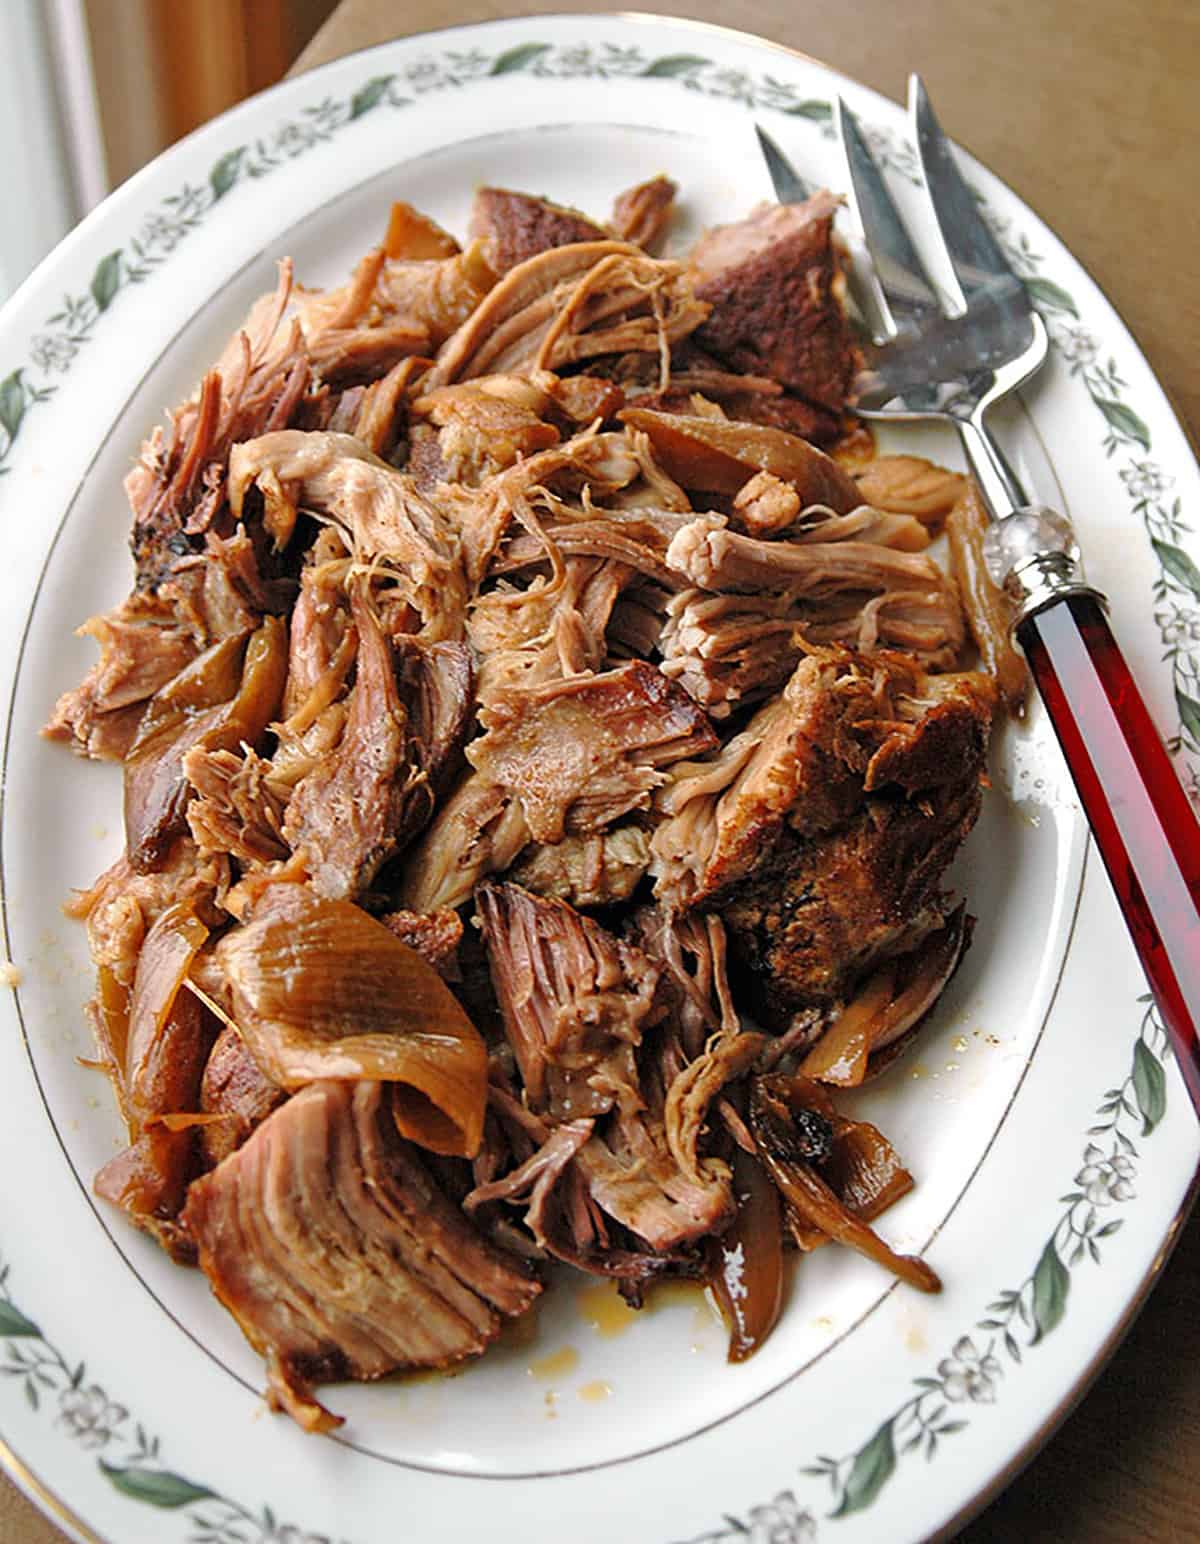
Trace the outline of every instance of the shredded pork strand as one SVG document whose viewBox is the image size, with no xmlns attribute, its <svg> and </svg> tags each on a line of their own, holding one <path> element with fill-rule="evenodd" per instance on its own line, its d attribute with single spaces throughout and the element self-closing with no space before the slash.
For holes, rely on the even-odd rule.
<svg viewBox="0 0 1200 1544">
<path fill-rule="evenodd" d="M 996 684 L 972 667 L 972 636 L 1012 705 L 1024 689 L 963 554 L 973 491 L 961 476 L 911 456 L 868 458 L 846 415 L 859 358 L 844 312 L 832 193 L 788 209 L 762 208 L 706 234 L 689 255 L 656 257 L 681 192 L 662 174 L 638 183 L 599 215 L 505 188 L 481 188 L 463 241 L 403 203 L 341 287 L 297 286 L 290 264 L 129 473 L 136 585 L 127 600 L 83 625 L 100 658 L 53 710 L 46 736 L 123 766 L 127 849 L 69 909 L 85 922 L 98 981 L 89 1016 L 130 1140 L 97 1178 L 97 1192 L 181 1260 L 198 1265 L 265 1363 L 269 1402 L 313 1432 L 335 1427 L 318 1385 L 473 1358 L 540 1294 L 547 1259 L 614 1281 L 632 1304 L 659 1279 L 709 1277 L 723 1249 L 757 1249 L 745 1290 L 779 1279 L 784 1236 L 806 1250 L 835 1237 L 927 1286 L 933 1275 L 892 1253 L 866 1225 L 912 1182 L 884 1137 L 837 1114 L 831 1090 L 880 1074 L 920 1031 L 971 938 L 971 920 L 943 876 L 978 813 Z M 930 542 L 947 518 L 959 583 L 934 558 Z M 853 475 L 824 449 L 850 430 L 857 450 Z M 776 1299 L 749 1314 L 773 1323 Z"/>
</svg>

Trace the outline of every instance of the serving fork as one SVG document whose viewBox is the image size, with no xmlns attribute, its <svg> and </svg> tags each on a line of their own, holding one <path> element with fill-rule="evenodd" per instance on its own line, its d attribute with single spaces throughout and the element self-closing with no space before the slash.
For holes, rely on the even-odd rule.
<svg viewBox="0 0 1200 1544">
<path fill-rule="evenodd" d="M 934 284 L 920 255 L 921 242 L 901 217 L 854 114 L 839 100 L 836 120 L 862 239 L 850 242 L 849 293 L 868 335 L 854 409 L 863 418 L 912 422 L 933 419 L 953 424 L 992 520 L 983 542 L 987 571 L 1014 603 L 1013 641 L 1024 654 L 1056 733 L 1195 1107 L 1200 1111 L 1200 827 L 1106 619 L 1106 597 L 1085 582 L 1071 526 L 1062 515 L 1029 500 L 987 421 L 988 410 L 1030 378 L 1045 362 L 1049 345 L 1045 326 L 982 216 L 918 77 L 910 78 L 909 113 L 922 174 L 925 215 L 920 236 L 952 281 Z M 798 202 L 810 192 L 776 144 L 759 128 L 759 137 L 780 203 Z"/>
</svg>

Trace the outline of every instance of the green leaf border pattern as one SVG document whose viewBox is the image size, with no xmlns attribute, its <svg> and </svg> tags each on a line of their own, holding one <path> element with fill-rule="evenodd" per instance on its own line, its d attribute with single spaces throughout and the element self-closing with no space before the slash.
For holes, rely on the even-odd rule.
<svg viewBox="0 0 1200 1544">
<path fill-rule="evenodd" d="M 914 1393 L 881 1422 L 862 1446 L 841 1456 L 819 1455 L 799 1473 L 829 1483 L 833 1504 L 828 1516 L 835 1520 L 869 1508 L 908 1455 L 935 1458 L 943 1440 L 967 1428 L 969 1407 L 995 1404 L 1006 1374 L 1063 1321 L 1075 1270 L 1086 1263 L 1102 1265 L 1102 1247 L 1123 1225 L 1111 1211 L 1136 1199 L 1135 1181 L 1140 1152 L 1131 1132 L 1143 1139 L 1154 1130 L 1166 1111 L 1165 1061 L 1170 1058 L 1169 1041 L 1152 998 L 1139 998 L 1143 1012 L 1127 1075 L 1121 1086 L 1107 1090 L 1096 1111 L 1070 1191 L 1059 1198 L 1062 1209 L 1026 1278 L 1017 1287 L 1000 1291 L 968 1334 L 960 1335 L 932 1373 L 913 1379 Z M 687 1544 L 723 1544 L 741 1538 L 756 1538 L 753 1514 L 745 1521 L 729 1517 L 727 1529 L 689 1540 Z M 782 1544 L 815 1537 L 815 1533 L 781 1531 Z M 761 1535 L 776 1544 L 775 1532 Z"/>
<path fill-rule="evenodd" d="M 165 1511 L 179 1511 L 190 1525 L 189 1544 L 348 1544 L 345 1540 L 279 1522 L 270 1507 L 264 1506 L 256 1513 L 235 1501 L 170 1469 L 161 1459 L 160 1441 L 88 1375 L 86 1362 L 72 1363 L 13 1302 L 9 1283 L 10 1266 L 0 1267 L 0 1379 L 19 1385 L 32 1411 L 54 1412 L 55 1425 L 84 1451 L 95 1454 L 98 1468 L 116 1490 L 128 1498 Z"/>
</svg>

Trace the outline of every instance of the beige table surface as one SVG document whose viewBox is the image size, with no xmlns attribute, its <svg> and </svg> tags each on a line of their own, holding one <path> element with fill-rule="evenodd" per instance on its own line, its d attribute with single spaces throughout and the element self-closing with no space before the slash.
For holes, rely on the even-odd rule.
<svg viewBox="0 0 1200 1544">
<path fill-rule="evenodd" d="M 920 68 L 949 130 L 1042 215 L 1099 282 L 1133 331 L 1194 437 L 1200 431 L 1200 0 L 902 0 L 851 0 L 839 5 L 806 0 L 660 1 L 655 10 L 728 24 L 790 45 L 893 97 L 902 97 L 908 71 Z M 1091 1392 L 1035 1461 L 958 1537 L 965 1544 L 1025 1544 L 1043 1540 L 1106 1544 L 1200 1540 L 1200 1226 L 1188 1227 L 1140 1319 Z M 509 0 L 345 0 L 299 60 L 298 71 L 405 32 L 520 13 L 615 9 L 595 4 L 540 6 Z M 5 1544 L 61 1544 L 62 1537 L 5 1482 L 0 1485 L 0 1540 Z M 403 1525 L 397 1544 L 422 1544 Z"/>
</svg>

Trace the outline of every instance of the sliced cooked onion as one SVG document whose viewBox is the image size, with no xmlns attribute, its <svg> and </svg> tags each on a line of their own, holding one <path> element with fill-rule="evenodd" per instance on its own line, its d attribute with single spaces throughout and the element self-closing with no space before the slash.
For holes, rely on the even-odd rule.
<svg viewBox="0 0 1200 1544">
<path fill-rule="evenodd" d="M 802 1218 L 832 1239 L 860 1252 L 920 1291 L 934 1293 L 941 1291 L 941 1281 L 935 1272 L 919 1257 L 896 1254 L 869 1225 L 853 1215 L 824 1180 L 806 1163 L 782 1160 L 760 1146 L 764 1167 L 786 1201 Z"/>
<path fill-rule="evenodd" d="M 856 1086 L 863 1081 L 877 1023 L 886 1012 L 893 998 L 895 973 L 890 965 L 873 974 L 831 1027 L 821 1038 L 802 1064 L 801 1071 L 807 1077 L 842 1086 Z"/>
<path fill-rule="evenodd" d="M 832 1155 L 824 1167 L 824 1175 L 831 1187 L 850 1211 L 862 1221 L 872 1221 L 913 1188 L 912 1176 L 902 1163 L 897 1152 L 879 1130 L 873 1124 L 835 1117 L 833 1123 L 834 1141 Z"/>
<path fill-rule="evenodd" d="M 854 481 L 827 455 L 808 442 L 784 430 L 758 424 L 660 412 L 634 406 L 619 413 L 622 422 L 649 435 L 657 459 L 671 477 L 686 489 L 736 495 L 754 473 L 765 470 L 796 487 L 803 507 L 825 505 L 840 514 L 847 513 L 863 502 Z"/>
<path fill-rule="evenodd" d="M 728 1361 L 743 1362 L 761 1346 L 778 1320 L 783 1301 L 783 1266 L 781 1212 L 778 1193 L 757 1159 L 737 1148 L 733 1156 L 733 1184 L 738 1210 L 732 1226 L 709 1244 L 710 1286 L 730 1332 Z"/>
<path fill-rule="evenodd" d="M 805 1079 L 772 1075 L 754 1080 L 750 1098 L 751 1127 L 762 1165 L 788 1205 L 790 1228 L 802 1250 L 815 1248 L 825 1237 L 857 1250 L 922 1292 L 939 1292 L 942 1284 L 934 1271 L 920 1258 L 896 1254 L 868 1225 L 864 1217 L 877 1215 L 912 1184 L 895 1153 L 875 1129 L 864 1124 L 846 1147 L 846 1131 L 858 1124 L 837 1118 L 825 1092 Z M 850 1195 L 840 1196 L 806 1159 L 811 1151 L 832 1178 L 855 1189 L 864 1211 L 858 1212 Z M 824 1129 L 805 1130 L 800 1117 L 815 1118 Z M 789 1113 L 797 1118 L 795 1126 L 789 1123 Z"/>
<path fill-rule="evenodd" d="M 319 1078 L 372 1079 L 394 1083 L 393 1111 L 400 1133 L 437 1153 L 473 1157 L 482 1139 L 487 1080 L 487 1051 L 469 1018 L 434 968 L 380 924 L 352 903 L 322 899 L 300 884 L 269 885 L 247 922 L 222 939 L 216 954 L 233 988 L 236 1024 L 252 1056 L 269 1079 L 290 1091 Z"/>
<path fill-rule="evenodd" d="M 125 1088 L 133 1130 L 151 1117 L 191 1107 L 197 1098 L 206 1049 L 201 1005 L 189 994 L 180 995 L 180 989 L 195 956 L 208 937 L 209 930 L 196 914 L 194 902 L 184 901 L 169 907 L 154 923 L 143 942 L 130 1001 L 125 1062 Z"/>
<path fill-rule="evenodd" d="M 97 977 L 97 993 L 90 1010 L 100 1053 L 100 1064 L 108 1075 L 116 1096 L 120 1112 L 127 1125 L 131 1123 L 125 1076 L 129 1030 L 130 988 L 121 983 L 111 968 L 101 964 Z"/>
<path fill-rule="evenodd" d="M 150 700 L 125 764 L 125 816 L 127 853 L 134 868 L 143 873 L 160 867 L 173 840 L 185 830 L 189 786 L 183 771 L 183 758 L 190 749 L 235 750 L 244 743 L 254 745 L 279 712 L 287 669 L 287 628 L 280 618 L 268 615 L 253 635 L 237 634 L 202 654 Z"/>
<path fill-rule="evenodd" d="M 957 966 L 967 941 L 967 921 L 964 904 L 960 904 L 942 927 L 928 937 L 916 951 L 897 962 L 897 977 L 902 986 L 887 1009 L 872 1038 L 871 1049 L 873 1055 L 894 1044 L 920 1021 L 937 1001 Z"/>
<path fill-rule="evenodd" d="M 967 922 L 964 905 L 959 905 L 942 927 L 929 935 L 917 949 L 895 960 L 872 975 L 837 1020 L 806 1057 L 801 1069 L 805 1076 L 841 1086 L 856 1086 L 891 1062 L 892 1056 L 880 1058 L 879 1053 L 896 1046 L 909 1031 L 914 1029 L 935 1004 L 957 966 L 967 939 Z"/>
<path fill-rule="evenodd" d="M 946 521 L 952 572 L 959 588 L 967 621 L 985 667 L 994 677 L 1007 707 L 1014 716 L 1022 713 L 1028 688 L 1028 672 L 1024 661 L 1014 648 L 1009 633 L 1013 615 L 1012 604 L 990 577 L 983 556 L 983 538 L 990 523 L 976 485 L 969 481 Z"/>
</svg>

